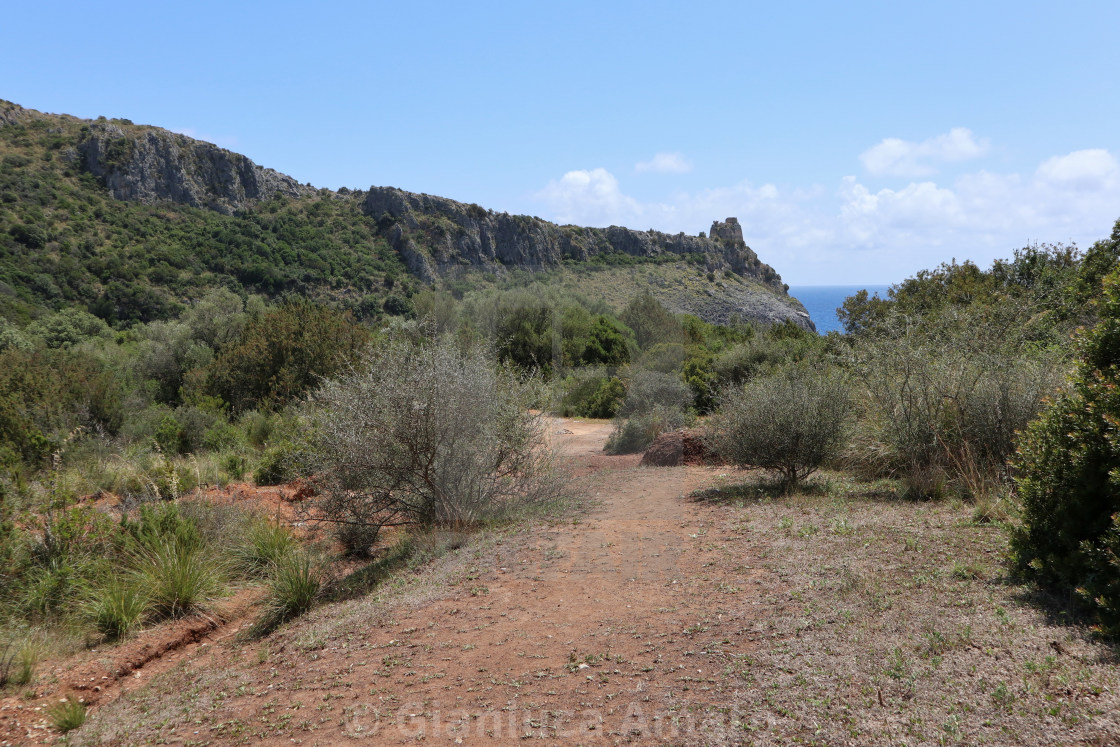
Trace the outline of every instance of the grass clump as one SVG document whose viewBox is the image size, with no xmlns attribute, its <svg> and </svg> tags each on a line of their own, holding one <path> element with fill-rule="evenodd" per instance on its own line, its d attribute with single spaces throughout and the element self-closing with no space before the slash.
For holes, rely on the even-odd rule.
<svg viewBox="0 0 1120 747">
<path fill-rule="evenodd" d="M 219 595 L 224 587 L 223 563 L 200 545 L 191 545 L 165 539 L 137 558 L 137 574 L 139 583 L 149 590 L 149 607 L 156 616 L 163 618 L 179 617 L 206 609 L 212 599 Z"/>
<path fill-rule="evenodd" d="M 268 575 L 271 569 L 298 549 L 298 542 L 287 527 L 260 517 L 250 523 L 241 542 L 233 548 L 232 553 L 237 569 L 248 576 L 257 577 Z"/>
<path fill-rule="evenodd" d="M 111 642 L 125 637 L 141 623 L 149 603 L 149 596 L 143 587 L 133 578 L 113 578 L 92 593 L 84 606 L 84 612 L 97 632 Z"/>
<path fill-rule="evenodd" d="M 26 640 L 19 643 L 10 640 L 0 648 L 0 689 L 9 685 L 21 686 L 30 683 L 34 676 L 35 667 L 38 661 L 39 649 L 32 640 Z"/>
<path fill-rule="evenodd" d="M 291 552 L 284 556 L 274 565 L 269 583 L 271 615 L 280 622 L 302 615 L 313 607 L 323 587 L 323 580 L 321 574 L 308 554 L 300 552 Z"/>
<path fill-rule="evenodd" d="M 58 731 L 65 734 L 82 726 L 85 722 L 87 711 L 86 705 L 79 700 L 72 697 L 68 697 L 47 709 L 47 716 L 52 726 Z"/>
</svg>

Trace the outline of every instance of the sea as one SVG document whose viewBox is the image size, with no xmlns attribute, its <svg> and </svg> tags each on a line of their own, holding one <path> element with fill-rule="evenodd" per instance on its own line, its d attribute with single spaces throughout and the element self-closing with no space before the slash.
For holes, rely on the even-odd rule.
<svg viewBox="0 0 1120 747">
<path fill-rule="evenodd" d="M 844 332 L 836 315 L 836 309 L 842 305 L 845 299 L 861 290 L 866 289 L 870 295 L 878 295 L 885 299 L 890 285 L 841 285 L 795 286 L 791 285 L 788 292 L 804 305 L 816 327 L 818 333 L 823 335 L 832 330 Z"/>
</svg>

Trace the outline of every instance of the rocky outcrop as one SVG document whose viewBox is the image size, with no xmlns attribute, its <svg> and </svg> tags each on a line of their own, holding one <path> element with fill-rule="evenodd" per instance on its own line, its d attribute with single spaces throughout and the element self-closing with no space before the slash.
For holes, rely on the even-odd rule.
<svg viewBox="0 0 1120 747">
<path fill-rule="evenodd" d="M 363 212 L 384 226 L 393 226 L 389 235 L 394 247 L 420 275 L 436 274 L 461 265 L 487 266 L 492 264 L 537 267 L 556 265 L 566 260 L 586 261 L 614 253 L 649 259 L 676 257 L 692 260 L 712 271 L 730 270 L 736 274 L 785 291 L 779 274 L 761 261 L 742 239 L 742 231 L 735 218 L 712 227 L 725 226 L 718 238 L 635 230 L 621 227 L 591 228 L 554 224 L 539 218 L 490 211 L 473 204 L 386 187 L 371 187 L 364 199 Z"/>
<path fill-rule="evenodd" d="M 711 227 L 709 234 L 710 238 L 723 242 L 730 245 L 745 245 L 742 229 L 736 217 L 730 217 L 723 221 L 714 221 Z"/>
<path fill-rule="evenodd" d="M 313 188 L 298 184 L 293 178 L 259 166 L 246 157 L 229 151 L 212 144 L 160 129 L 97 121 L 84 128 L 79 150 L 84 168 L 102 181 L 116 199 L 146 203 L 168 201 L 211 209 L 228 214 L 278 194 L 295 197 L 313 192 Z"/>
</svg>

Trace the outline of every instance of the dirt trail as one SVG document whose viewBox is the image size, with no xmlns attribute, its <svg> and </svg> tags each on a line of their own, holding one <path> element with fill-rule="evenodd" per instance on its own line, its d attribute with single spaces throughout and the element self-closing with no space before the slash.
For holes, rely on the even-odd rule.
<svg viewBox="0 0 1120 747">
<path fill-rule="evenodd" d="M 638 456 L 606 457 L 600 452 L 610 426 L 565 421 L 557 424 L 558 437 L 598 506 L 579 522 L 543 527 L 499 546 L 473 566 L 455 594 L 401 612 L 359 641 L 330 641 L 309 664 L 306 652 L 277 651 L 267 703 L 233 709 L 245 720 L 262 710 L 277 713 L 301 702 L 304 715 L 329 707 L 330 718 L 304 719 L 302 731 L 257 732 L 256 739 L 276 743 L 332 744 L 365 735 L 377 743 L 407 743 L 415 740 L 475 744 L 555 737 L 570 743 L 633 740 L 708 741 L 722 733 L 732 719 L 725 708 L 751 646 L 748 624 L 759 615 L 757 596 L 735 593 L 764 580 L 749 557 L 736 557 L 710 532 L 719 509 L 692 503 L 683 496 L 691 489 L 714 479 L 719 471 L 707 468 L 637 469 Z"/>
<path fill-rule="evenodd" d="M 104 695 L 86 727 L 75 734 L 75 743 L 308 744 L 433 742 L 455 744 L 517 743 L 527 738 L 550 738 L 573 744 L 639 741 L 724 742 L 738 738 L 730 732 L 738 716 L 728 707 L 741 684 L 774 582 L 736 538 L 728 509 L 691 502 L 686 494 L 719 479 L 721 468 L 639 468 L 639 455 L 612 457 L 601 454 L 610 425 L 558 419 L 550 430 L 593 508 L 576 519 L 536 525 L 439 561 L 452 569 L 446 583 L 424 595 L 392 594 L 322 608 L 274 635 L 256 650 L 232 639 L 206 647 L 192 641 L 167 660 L 149 663 L 146 670 L 166 672 L 111 703 Z"/>
</svg>

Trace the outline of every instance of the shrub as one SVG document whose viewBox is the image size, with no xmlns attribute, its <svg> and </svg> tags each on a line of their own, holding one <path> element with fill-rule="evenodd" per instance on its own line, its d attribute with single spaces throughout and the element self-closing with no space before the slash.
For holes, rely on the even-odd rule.
<svg viewBox="0 0 1120 747">
<path fill-rule="evenodd" d="M 633 330 L 638 344 L 642 350 L 649 350 L 653 345 L 677 342 L 683 337 L 680 322 L 647 290 L 633 297 L 620 315 L 621 321 Z"/>
<path fill-rule="evenodd" d="M 580 364 L 595 365 L 618 366 L 630 362 L 630 345 L 628 340 L 629 330 L 625 329 L 605 315 L 598 315 L 590 329 L 586 339 L 581 341 L 584 346 L 579 357 Z"/>
<path fill-rule="evenodd" d="M 296 476 L 296 462 L 298 458 L 297 446 L 288 441 L 283 441 L 266 449 L 261 455 L 253 474 L 254 483 L 259 486 L 279 485 L 289 481 Z"/>
<path fill-rule="evenodd" d="M 606 454 L 616 455 L 642 452 L 649 447 L 660 433 L 681 427 L 681 411 L 665 408 L 656 408 L 651 411 L 625 419 L 616 420 L 614 430 L 608 438 L 603 450 Z"/>
<path fill-rule="evenodd" d="M 619 411 L 614 430 L 604 447 L 604 451 L 609 454 L 635 453 L 645 450 L 661 432 L 678 429 L 688 424 L 691 419 L 686 411 L 693 397 L 687 385 L 675 376 L 654 371 L 636 371 L 631 378 L 626 397 Z"/>
<path fill-rule="evenodd" d="M 959 312 L 950 309 L 920 325 L 895 313 L 887 317 L 876 330 L 863 330 L 853 344 L 851 365 L 863 387 L 862 410 L 853 461 L 862 462 L 873 475 L 897 474 L 912 485 L 914 497 L 922 497 L 921 485 L 951 487 L 973 498 L 1000 488 L 1007 478 L 1006 461 L 1014 452 L 1015 436 L 1041 409 L 1044 398 L 1057 387 L 1059 368 L 1052 353 L 1040 352 L 1020 338 L 1021 330 L 1004 318 L 1013 308 L 992 315 L 986 310 Z"/>
<path fill-rule="evenodd" d="M 558 488 L 541 418 L 526 409 L 530 388 L 507 370 L 496 369 L 481 349 L 463 351 L 447 340 L 418 346 L 393 341 L 370 353 L 362 366 L 326 382 L 313 398 L 309 411 L 311 440 L 310 467 L 322 480 L 321 496 L 302 505 L 314 520 L 375 530 L 388 525 L 470 524 L 524 504 L 542 501 L 554 496 Z"/>
<path fill-rule="evenodd" d="M 209 393 L 223 398 L 237 413 L 259 407 L 277 407 L 291 402 L 313 388 L 322 377 L 332 375 L 357 358 L 370 339 L 370 332 L 339 313 L 307 301 L 289 301 L 252 320 L 246 325 L 238 339 L 223 350 L 208 367 L 206 387 Z"/>
<path fill-rule="evenodd" d="M 659 409 L 671 412 L 684 412 L 691 403 L 692 395 L 688 387 L 679 377 L 654 371 L 639 371 L 633 373 L 627 390 L 626 397 L 619 411 L 623 417 L 631 417 L 654 412 Z"/>
<path fill-rule="evenodd" d="M 845 427 L 850 408 L 850 396 L 845 382 L 837 375 L 800 366 L 792 366 L 769 377 L 755 379 L 743 388 L 730 388 L 722 394 L 720 411 L 712 420 L 708 435 L 717 453 L 728 462 L 745 467 L 761 467 L 777 471 L 788 486 L 794 486 L 839 452 L 844 444 Z"/>
<path fill-rule="evenodd" d="M 1069 388 L 1061 392 L 1039 419 L 1032 423 L 1025 434 L 1016 463 L 1018 474 L 1016 481 L 1022 506 L 1022 524 L 1013 532 L 1012 551 L 1018 568 L 1045 586 L 1065 592 L 1076 591 L 1110 632 L 1120 632 L 1120 438 L 1115 427 L 1120 417 L 1120 274 L 1114 272 L 1105 279 L 1098 324 L 1079 339 L 1080 360 Z"/>
<path fill-rule="evenodd" d="M 564 380 L 564 391 L 560 409 L 562 415 L 566 417 L 574 416 L 596 418 L 611 418 L 616 414 L 625 396 L 626 391 L 625 386 L 620 379 L 589 370 L 585 376 L 581 370 Z"/>
</svg>

